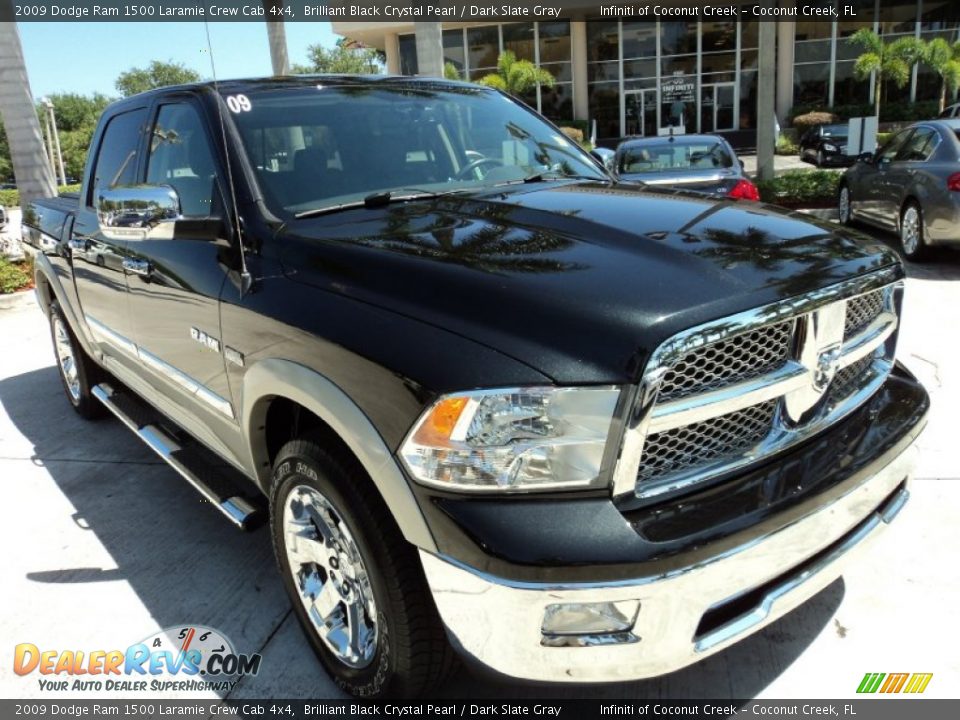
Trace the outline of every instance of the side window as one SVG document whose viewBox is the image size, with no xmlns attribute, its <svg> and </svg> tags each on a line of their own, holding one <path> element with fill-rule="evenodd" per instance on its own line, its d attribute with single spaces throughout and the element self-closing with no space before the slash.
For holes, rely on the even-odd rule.
<svg viewBox="0 0 960 720">
<path fill-rule="evenodd" d="M 938 139 L 937 134 L 932 128 L 918 128 L 907 143 L 904 144 L 896 156 L 896 160 L 901 161 L 923 161 L 927 160 L 935 146 Z"/>
<path fill-rule="evenodd" d="M 896 134 L 878 153 L 878 159 L 882 161 L 891 161 L 896 157 L 898 153 L 912 133 L 913 129 L 909 128 Z"/>
<path fill-rule="evenodd" d="M 112 188 L 136 183 L 137 156 L 139 150 L 140 134 L 146 119 L 146 109 L 140 109 L 116 115 L 109 120 L 101 141 L 91 186 L 87 200 L 89 207 L 94 205 L 95 193 Z"/>
<path fill-rule="evenodd" d="M 178 103 L 161 106 L 152 132 L 147 170 L 147 183 L 151 185 L 168 185 L 174 188 L 179 195 L 182 215 L 188 217 L 208 217 L 211 213 L 214 195 L 216 168 L 207 136 L 204 131 L 200 116 L 191 104 Z"/>
</svg>

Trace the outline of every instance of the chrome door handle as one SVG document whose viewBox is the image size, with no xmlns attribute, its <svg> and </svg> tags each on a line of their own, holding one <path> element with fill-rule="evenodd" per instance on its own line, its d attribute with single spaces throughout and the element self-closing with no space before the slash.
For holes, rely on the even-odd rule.
<svg viewBox="0 0 960 720">
<path fill-rule="evenodd" d="M 122 266 L 125 271 L 142 276 L 149 276 L 151 269 L 150 261 L 126 258 L 122 260 Z"/>
</svg>

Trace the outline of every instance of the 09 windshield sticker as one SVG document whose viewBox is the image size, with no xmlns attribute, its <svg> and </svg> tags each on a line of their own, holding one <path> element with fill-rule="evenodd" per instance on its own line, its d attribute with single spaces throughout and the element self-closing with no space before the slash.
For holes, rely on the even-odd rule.
<svg viewBox="0 0 960 720">
<path fill-rule="evenodd" d="M 252 104 L 247 96 L 242 94 L 227 96 L 226 102 L 230 111 L 234 113 L 249 112 L 252 108 Z"/>
</svg>

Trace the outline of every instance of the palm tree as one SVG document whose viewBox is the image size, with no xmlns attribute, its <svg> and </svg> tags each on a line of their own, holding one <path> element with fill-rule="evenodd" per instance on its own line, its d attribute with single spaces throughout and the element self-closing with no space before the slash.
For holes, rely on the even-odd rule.
<svg viewBox="0 0 960 720">
<path fill-rule="evenodd" d="M 539 85 L 553 87 L 556 81 L 552 74 L 548 71 L 538 67 L 533 63 L 527 60 L 518 60 L 515 54 L 508 50 L 499 55 L 497 65 L 497 72 L 485 76 L 479 80 L 480 84 L 501 90 L 517 97 L 521 96 L 533 90 Z"/>
<path fill-rule="evenodd" d="M 913 37 L 903 37 L 887 44 L 878 34 L 868 28 L 862 28 L 849 37 L 849 41 L 864 48 L 864 52 L 855 61 L 853 71 L 857 79 L 866 80 L 872 75 L 876 77 L 874 92 L 875 114 L 880 117 L 881 91 L 884 80 L 890 80 L 899 88 L 905 87 L 910 80 L 911 68 L 924 57 L 924 43 Z"/>
<path fill-rule="evenodd" d="M 277 76 L 288 75 L 290 71 L 283 15 L 284 4 L 282 0 L 262 0 L 262 6 L 266 15 L 266 22 L 273 74 Z"/>
<path fill-rule="evenodd" d="M 951 45 L 947 40 L 940 38 L 934 38 L 927 43 L 922 61 L 933 69 L 941 77 L 941 89 L 939 101 L 939 109 L 941 113 L 945 109 L 948 92 L 955 94 L 960 86 L 960 40 Z"/>
<path fill-rule="evenodd" d="M 44 151 L 41 129 L 30 87 L 16 22 L 0 22 L 0 111 L 8 140 L 14 174 L 20 193 L 21 205 L 33 199 L 57 194 L 52 170 Z"/>
</svg>

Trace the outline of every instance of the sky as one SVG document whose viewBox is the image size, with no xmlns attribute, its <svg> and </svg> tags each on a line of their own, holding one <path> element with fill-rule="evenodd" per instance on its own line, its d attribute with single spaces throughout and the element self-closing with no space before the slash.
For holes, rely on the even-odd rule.
<svg viewBox="0 0 960 720">
<path fill-rule="evenodd" d="M 194 69 L 205 79 L 212 77 L 204 22 L 163 23 L 74 23 L 38 22 L 18 24 L 32 92 L 35 98 L 58 92 L 92 93 L 99 92 L 109 96 L 118 96 L 114 83 L 119 74 L 133 67 L 143 67 L 153 60 L 174 60 Z M 271 75 L 271 68 L 266 28 L 264 22 L 211 22 L 209 26 L 217 79 Z M 332 47 L 337 38 L 332 32 L 329 22 L 298 22 L 285 24 L 290 64 L 307 62 L 307 46 L 314 44 Z"/>
</svg>

